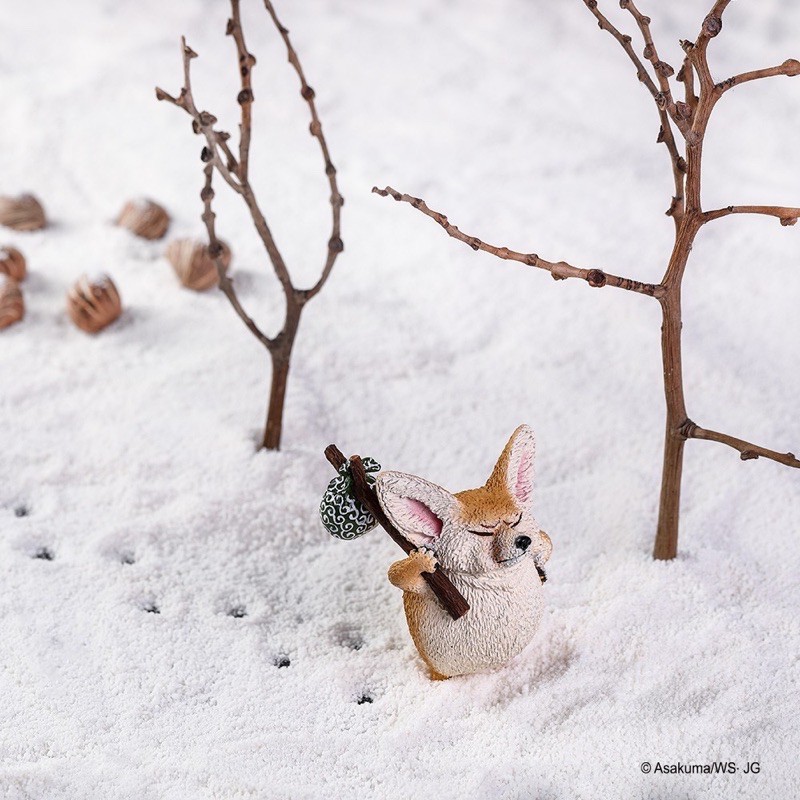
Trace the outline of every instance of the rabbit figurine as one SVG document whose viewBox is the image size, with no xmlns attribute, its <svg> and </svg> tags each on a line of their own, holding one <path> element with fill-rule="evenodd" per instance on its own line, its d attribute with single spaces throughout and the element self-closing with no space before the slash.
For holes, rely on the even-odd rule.
<svg viewBox="0 0 800 800">
<path fill-rule="evenodd" d="M 387 470 L 377 477 L 376 489 L 381 506 L 393 524 L 418 547 L 405 558 L 391 565 L 388 576 L 391 583 L 403 590 L 404 605 L 409 631 L 419 652 L 435 680 L 499 667 L 527 647 L 539 625 L 543 604 L 540 569 L 552 554 L 551 538 L 541 530 L 532 513 L 532 489 L 535 443 L 532 429 L 522 424 L 511 436 L 485 486 L 453 494 L 419 477 Z M 437 600 L 420 573 L 434 571 L 439 564 L 470 605 L 469 613 L 454 621 Z"/>
</svg>

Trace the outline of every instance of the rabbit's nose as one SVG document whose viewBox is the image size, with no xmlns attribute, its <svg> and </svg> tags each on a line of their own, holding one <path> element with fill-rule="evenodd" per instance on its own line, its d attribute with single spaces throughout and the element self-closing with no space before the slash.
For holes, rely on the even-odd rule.
<svg viewBox="0 0 800 800">
<path fill-rule="evenodd" d="M 517 536 L 514 542 L 516 547 L 524 552 L 529 548 L 532 542 L 531 538 L 525 535 Z"/>
</svg>

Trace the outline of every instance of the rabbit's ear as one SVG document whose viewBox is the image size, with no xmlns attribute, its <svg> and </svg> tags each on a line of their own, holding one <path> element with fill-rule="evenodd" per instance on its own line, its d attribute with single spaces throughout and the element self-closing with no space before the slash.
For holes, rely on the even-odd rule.
<svg viewBox="0 0 800 800">
<path fill-rule="evenodd" d="M 376 484 L 376 490 L 381 506 L 389 519 L 408 539 L 418 546 L 429 543 L 438 538 L 442 531 L 444 522 L 453 517 L 458 507 L 458 500 L 444 489 L 419 477 L 397 472 L 386 471 L 379 474 Z"/>
<path fill-rule="evenodd" d="M 532 429 L 526 425 L 520 425 L 512 435 L 505 447 L 487 483 L 487 487 L 496 490 L 505 489 L 521 507 L 527 507 L 531 505 L 534 473 L 535 439 Z"/>
</svg>

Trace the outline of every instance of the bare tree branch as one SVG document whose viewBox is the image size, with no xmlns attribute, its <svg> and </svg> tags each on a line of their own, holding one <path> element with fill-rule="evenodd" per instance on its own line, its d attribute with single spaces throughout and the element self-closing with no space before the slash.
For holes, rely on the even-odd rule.
<svg viewBox="0 0 800 800">
<path fill-rule="evenodd" d="M 311 116 L 310 132 L 318 141 L 324 160 L 325 172 L 328 177 L 330 192 L 330 202 L 332 209 L 332 219 L 331 234 L 329 238 L 325 263 L 319 279 L 312 287 L 302 292 L 304 303 L 319 293 L 328 278 L 338 255 L 344 248 L 340 232 L 340 220 L 341 210 L 344 200 L 338 188 L 336 170 L 332 162 L 315 103 L 315 92 L 308 83 L 296 52 L 289 37 L 289 30 L 281 24 L 270 0 L 264 0 L 264 4 L 282 38 L 287 49 L 288 60 L 299 77 L 301 85 L 301 95 L 308 104 Z"/>
<path fill-rule="evenodd" d="M 698 100 L 694 87 L 694 83 L 695 71 L 690 58 L 687 54 L 684 59 L 683 63 L 676 76 L 676 80 L 684 83 L 684 99 L 686 104 L 690 110 L 689 122 L 691 123 L 691 119 L 697 106 Z"/>
<path fill-rule="evenodd" d="M 246 327 L 269 352 L 273 367 L 267 422 L 262 445 L 269 449 L 278 449 L 281 437 L 284 400 L 292 350 L 304 304 L 321 290 L 330 274 L 337 256 L 343 249 L 340 233 L 340 212 L 343 200 L 337 185 L 336 176 L 314 102 L 314 93 L 306 80 L 298 57 L 288 37 L 288 31 L 279 21 L 271 2 L 265 0 L 265 7 L 287 47 L 288 59 L 301 80 L 301 94 L 310 107 L 312 120 L 310 132 L 320 143 L 330 187 L 333 212 L 332 233 L 329 239 L 327 256 L 320 279 L 309 289 L 296 289 L 249 180 L 249 159 L 252 134 L 252 69 L 257 60 L 247 49 L 241 21 L 240 0 L 231 0 L 231 15 L 225 31 L 235 42 L 241 87 L 237 97 L 241 112 L 238 160 L 228 144 L 229 134 L 215 128 L 217 117 L 206 111 L 198 111 L 192 92 L 190 61 L 198 55 L 181 38 L 184 84 L 177 98 L 157 87 L 155 96 L 182 109 L 191 117 L 194 133 L 204 135 L 206 145 L 200 154 L 204 165 L 205 182 L 201 195 L 204 210 L 202 216 L 209 238 L 209 253 L 214 259 L 218 274 L 220 288 Z M 268 337 L 244 310 L 220 257 L 222 249 L 215 227 L 213 176 L 215 170 L 244 201 L 285 296 L 285 316 L 282 328 L 274 338 Z"/>
<path fill-rule="evenodd" d="M 666 213 L 673 218 L 677 227 L 684 212 L 684 174 L 686 170 L 686 162 L 678 151 L 672 126 L 673 121 L 685 137 L 689 127 L 690 108 L 683 103 L 679 109 L 674 102 L 670 91 L 667 73 L 671 74 L 672 67 L 659 60 L 653 42 L 649 27 L 650 19 L 641 15 L 631 0 L 620 0 L 621 7 L 628 9 L 636 19 L 645 40 L 645 57 L 652 62 L 661 86 L 661 90 L 656 86 L 643 63 L 636 54 L 631 43 L 631 37 L 620 32 L 598 9 L 596 0 L 582 0 L 597 19 L 599 27 L 612 35 L 622 47 L 637 69 L 637 76 L 655 100 L 661 124 L 656 142 L 664 143 L 669 153 L 672 166 L 675 189 L 672 203 Z"/>
<path fill-rule="evenodd" d="M 207 141 L 208 151 L 206 160 L 212 160 L 223 178 L 233 190 L 240 194 L 242 193 L 242 185 L 232 174 L 228 164 L 223 162 L 219 157 L 218 148 L 223 144 L 227 135 L 214 129 L 217 118 L 209 112 L 197 110 L 192 91 L 190 61 L 198 55 L 186 44 L 185 37 L 181 37 L 181 53 L 184 76 L 184 85 L 177 99 L 159 88 L 155 89 L 157 100 L 165 100 L 187 112 L 192 117 L 194 133 L 204 135 Z"/>
<path fill-rule="evenodd" d="M 224 293 L 237 314 L 254 336 L 270 351 L 274 348 L 275 341 L 264 334 L 243 308 L 234 289 L 233 283 L 221 259 L 222 247 L 216 234 L 215 223 L 216 215 L 212 208 L 212 201 L 214 197 L 213 182 L 214 165 L 210 162 L 204 167 L 205 183 L 200 195 L 205 209 L 201 217 L 206 227 L 209 239 L 208 253 L 213 258 L 217 270 L 220 290 Z"/>
<path fill-rule="evenodd" d="M 767 215 L 777 217 L 783 226 L 792 226 L 796 224 L 800 215 L 800 208 L 772 206 L 731 206 L 723 208 L 704 212 L 702 216 L 704 222 L 712 221 L 727 216 L 734 214 L 748 214 Z"/>
<path fill-rule="evenodd" d="M 450 223 L 446 216 L 429 208 L 424 200 L 397 191 L 388 186 L 383 189 L 373 187 L 372 192 L 383 197 L 389 196 L 398 201 L 406 202 L 435 221 L 452 237 L 470 246 L 474 250 L 481 250 L 505 260 L 515 261 L 550 272 L 554 279 L 559 280 L 570 278 L 579 278 L 585 280 L 591 286 L 598 288 L 607 285 L 659 298 L 662 293 L 662 287 L 610 274 L 598 269 L 589 269 L 577 268 L 563 261 L 551 262 L 533 253 L 521 253 L 505 247 L 499 247 L 486 243 L 475 237 L 464 233 Z"/>
<path fill-rule="evenodd" d="M 687 438 L 699 439 L 721 443 L 739 451 L 741 460 L 749 460 L 764 457 L 793 468 L 800 468 L 800 462 L 792 452 L 780 453 L 722 433 L 701 428 L 688 420 L 684 425 L 684 433 Z"/>
<path fill-rule="evenodd" d="M 251 137 L 253 92 L 251 86 L 251 75 L 255 60 L 246 47 L 239 14 L 239 0 L 231 0 L 232 17 L 227 22 L 226 34 L 233 37 L 236 47 L 242 88 L 236 97 L 241 107 L 240 142 L 239 148 L 240 160 L 237 172 L 241 183 L 241 192 L 252 218 L 256 229 L 269 257 L 282 288 L 288 304 L 294 303 L 296 291 L 287 267 L 264 215 L 261 210 L 254 191 L 249 180 L 249 146 Z"/>
<path fill-rule="evenodd" d="M 249 169 L 249 151 L 252 127 L 252 105 L 254 98 L 252 87 L 251 69 L 256 64 L 256 59 L 247 49 L 241 24 L 240 11 L 240 0 L 231 0 L 232 17 L 228 23 L 226 34 L 233 36 L 236 45 L 238 57 L 238 67 L 241 78 L 241 89 L 237 96 L 241 111 L 239 154 L 239 163 L 237 171 L 242 182 L 247 182 Z"/>
<path fill-rule="evenodd" d="M 722 29 L 722 20 L 724 12 L 732 0 L 716 0 L 711 10 L 704 20 L 699 34 L 694 44 L 687 42 L 681 42 L 698 74 L 701 89 L 710 92 L 714 83 L 707 60 L 707 50 L 710 40 L 718 35 Z"/>
<path fill-rule="evenodd" d="M 723 93 L 734 87 L 750 81 L 784 75 L 782 76 L 794 77 L 800 75 L 800 61 L 793 59 L 788 59 L 781 64 L 773 67 L 755 70 L 733 76 L 720 83 L 716 84 L 715 88 L 719 93 Z"/>
<path fill-rule="evenodd" d="M 632 0 L 620 0 L 620 6 L 630 12 L 634 18 L 639 28 L 645 43 L 643 55 L 652 65 L 659 84 L 660 92 L 654 97 L 660 110 L 665 110 L 684 135 L 688 130 L 691 110 L 685 103 L 676 103 L 673 97 L 669 80 L 674 73 L 672 66 L 660 59 L 651 33 L 650 26 L 651 19 L 640 12 Z"/>
<path fill-rule="evenodd" d="M 599 27 L 612 35 L 620 44 L 636 67 L 639 80 L 644 84 L 654 99 L 660 111 L 665 111 L 684 135 L 688 127 L 684 118 L 675 113 L 675 104 L 670 105 L 671 93 L 668 97 L 659 91 L 644 65 L 632 47 L 630 35 L 622 34 L 602 13 L 598 8 L 597 0 L 582 0 L 597 19 Z M 624 8 L 628 8 L 637 20 L 643 33 L 645 27 L 649 38 L 649 18 L 643 17 L 635 8 L 631 8 L 632 4 L 631 0 L 620 0 L 620 5 Z M 647 24 L 638 21 L 647 19 Z M 665 64 L 664 69 L 669 66 Z"/>
<path fill-rule="evenodd" d="M 187 112 L 193 118 L 193 130 L 205 136 L 207 144 L 200 156 L 206 165 L 204 171 L 206 179 L 201 195 L 204 206 L 202 218 L 209 235 L 209 254 L 214 259 L 219 278 L 219 285 L 237 314 L 255 337 L 271 351 L 275 342 L 265 335 L 243 308 L 236 294 L 231 280 L 220 259 L 221 247 L 215 233 L 215 215 L 211 207 L 213 198 L 212 175 L 215 168 L 237 194 L 243 195 L 244 189 L 242 183 L 234 178 L 229 167 L 236 162 L 227 144 L 228 135 L 213 128 L 217 120 L 211 113 L 198 111 L 193 98 L 191 78 L 191 60 L 198 56 L 181 37 L 181 44 L 184 84 L 177 99 L 160 89 L 156 89 L 157 99 L 168 101 Z M 224 165 L 219 155 L 220 148 L 227 157 Z M 239 0 L 230 0 L 235 7 Z"/>
</svg>

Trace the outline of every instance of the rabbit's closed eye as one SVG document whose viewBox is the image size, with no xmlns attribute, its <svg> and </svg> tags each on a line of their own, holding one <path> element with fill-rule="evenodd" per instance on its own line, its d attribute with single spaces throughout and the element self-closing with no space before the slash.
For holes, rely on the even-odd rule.
<svg viewBox="0 0 800 800">
<path fill-rule="evenodd" d="M 523 512 L 520 512 L 519 516 L 513 521 L 502 520 L 480 526 L 491 530 L 480 530 L 468 529 L 468 532 L 480 536 L 493 536 L 500 525 L 504 524 L 510 528 L 516 528 L 520 523 L 523 516 Z"/>
</svg>

